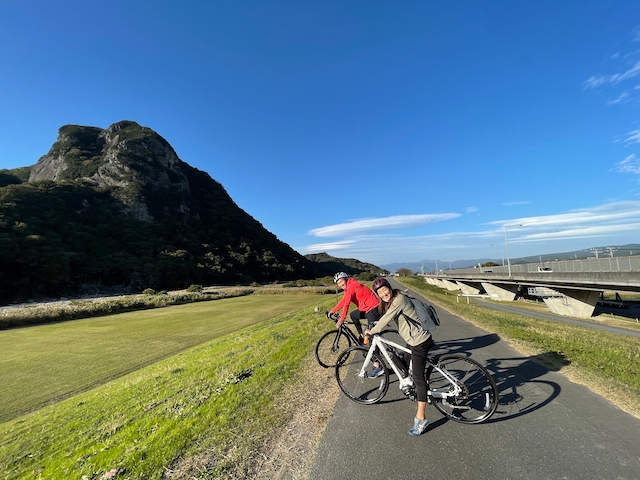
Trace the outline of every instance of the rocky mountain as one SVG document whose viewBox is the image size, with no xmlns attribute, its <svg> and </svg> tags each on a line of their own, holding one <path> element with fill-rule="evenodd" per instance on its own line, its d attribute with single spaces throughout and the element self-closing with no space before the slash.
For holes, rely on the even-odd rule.
<svg viewBox="0 0 640 480">
<path fill-rule="evenodd" d="M 207 174 L 184 163 L 166 140 L 152 130 L 131 121 L 121 121 L 105 129 L 75 125 L 63 126 L 54 145 L 34 166 L 11 170 L 0 170 L 0 300 L 71 294 L 94 291 L 138 291 L 145 288 L 164 289 L 182 288 L 192 284 L 227 284 L 312 278 L 330 273 L 320 265 L 306 259 L 265 229 L 261 224 L 236 205 L 222 186 Z"/>
</svg>

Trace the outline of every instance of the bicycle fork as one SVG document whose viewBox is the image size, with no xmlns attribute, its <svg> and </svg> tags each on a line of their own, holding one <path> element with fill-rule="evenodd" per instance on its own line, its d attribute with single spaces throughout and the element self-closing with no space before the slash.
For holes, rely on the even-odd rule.
<svg viewBox="0 0 640 480">
<path fill-rule="evenodd" d="M 462 389 L 459 384 L 456 378 L 439 365 L 434 365 L 434 368 L 450 383 L 447 386 L 432 390 L 429 388 L 427 393 L 428 397 L 438 398 L 442 399 L 442 403 L 449 406 L 459 408 L 463 408 L 465 407 L 448 404 L 448 399 L 452 397 L 457 397 L 462 393 Z"/>
<path fill-rule="evenodd" d="M 392 359 L 390 358 L 390 354 L 384 349 L 378 349 L 382 355 L 397 375 L 399 382 L 399 387 L 403 392 L 407 396 L 414 400 L 415 398 L 415 391 L 413 379 L 410 373 L 406 377 L 400 374 L 394 367 L 395 366 Z M 375 348 L 370 348 L 366 356 L 362 367 L 358 375 L 361 380 L 367 377 L 367 369 L 372 360 L 373 355 Z M 379 389 L 383 388 L 385 379 L 383 378 L 381 381 Z M 411 361 L 409 367 L 409 372 L 411 372 Z"/>
</svg>

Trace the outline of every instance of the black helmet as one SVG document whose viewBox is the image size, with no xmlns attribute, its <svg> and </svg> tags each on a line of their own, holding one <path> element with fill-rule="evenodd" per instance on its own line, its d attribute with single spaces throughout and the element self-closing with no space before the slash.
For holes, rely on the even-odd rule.
<svg viewBox="0 0 640 480">
<path fill-rule="evenodd" d="M 391 290 L 391 286 L 388 281 L 384 278 L 379 278 L 375 279 L 372 285 L 372 289 L 375 293 L 380 288 L 384 286 L 385 286 Z"/>
</svg>

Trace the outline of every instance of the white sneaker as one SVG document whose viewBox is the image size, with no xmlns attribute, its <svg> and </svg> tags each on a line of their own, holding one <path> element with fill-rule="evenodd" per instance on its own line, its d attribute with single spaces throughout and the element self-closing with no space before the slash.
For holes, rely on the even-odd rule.
<svg viewBox="0 0 640 480">
<path fill-rule="evenodd" d="M 428 419 L 421 420 L 417 418 L 414 418 L 414 422 L 413 426 L 409 431 L 408 433 L 413 436 L 419 436 L 426 431 L 427 427 L 429 423 Z"/>
</svg>

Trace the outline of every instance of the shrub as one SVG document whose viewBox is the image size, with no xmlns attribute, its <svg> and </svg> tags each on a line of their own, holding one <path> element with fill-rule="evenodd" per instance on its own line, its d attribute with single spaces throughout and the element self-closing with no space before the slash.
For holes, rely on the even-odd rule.
<svg viewBox="0 0 640 480">
<path fill-rule="evenodd" d="M 202 292 L 203 288 L 202 285 L 195 284 L 191 284 L 187 289 L 187 292 Z"/>
<path fill-rule="evenodd" d="M 142 293 L 145 295 L 155 295 L 155 290 L 150 288 L 147 288 L 142 291 Z"/>
<path fill-rule="evenodd" d="M 374 273 L 368 272 L 362 272 L 356 276 L 356 279 L 362 282 L 366 282 L 375 280 L 377 277 Z"/>
</svg>

